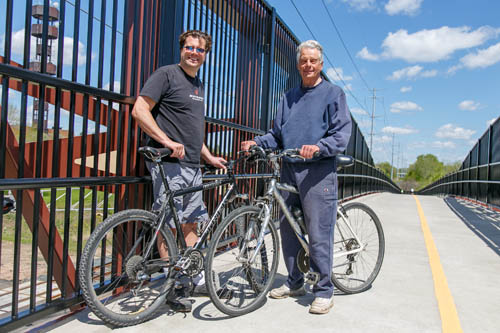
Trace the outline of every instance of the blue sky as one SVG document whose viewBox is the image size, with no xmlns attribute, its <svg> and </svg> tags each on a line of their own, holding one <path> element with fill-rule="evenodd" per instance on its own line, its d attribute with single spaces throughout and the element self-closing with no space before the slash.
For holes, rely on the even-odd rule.
<svg viewBox="0 0 500 333">
<path fill-rule="evenodd" d="M 432 153 L 446 163 L 462 161 L 478 139 L 487 130 L 488 124 L 500 115 L 500 98 L 498 93 L 500 77 L 500 1 L 474 0 L 440 0 L 266 0 L 301 41 L 316 38 L 324 47 L 326 56 L 324 70 L 340 86 L 347 92 L 349 105 L 369 145 L 370 136 L 373 88 L 376 90 L 374 130 L 372 155 L 377 163 L 394 159 L 394 165 L 403 167 L 414 162 L 418 155 Z M 12 60 L 22 63 L 24 50 L 24 23 L 25 1 L 14 1 Z M 74 29 L 74 2 L 67 2 L 66 9 L 63 78 L 71 79 L 71 64 Z M 85 83 L 85 74 L 88 15 L 88 0 L 82 0 L 79 42 L 77 82 Z M 108 0 L 105 35 L 103 86 L 109 89 L 110 33 L 112 4 Z M 97 87 L 98 74 L 99 22 L 96 18 L 93 27 L 90 82 Z M 117 60 L 121 59 L 123 15 L 123 2 L 118 1 Z M 5 1 L 0 3 L 0 54 L 4 53 Z M 119 90 L 120 61 L 117 61 L 115 70 L 115 91 Z M 10 103 L 19 104 L 21 93 L 9 91 Z M 95 0 L 94 17 L 100 17 L 100 0 Z M 63 111 L 62 125 L 67 126 L 67 112 Z M 295 5 L 311 30 L 311 34 L 299 15 Z M 82 125 L 79 117 L 76 124 L 77 134 Z M 52 107 L 49 108 L 49 127 L 52 122 Z M 338 35 L 328 13 L 330 14 L 340 34 Z M 57 0 L 51 2 L 53 6 L 60 7 Z M 30 52 L 34 54 L 34 38 Z M 28 119 L 32 118 L 29 103 Z M 34 4 L 41 4 L 42 0 L 34 0 Z"/>
<path fill-rule="evenodd" d="M 279 16 L 300 40 L 317 39 L 323 46 L 326 57 L 323 69 L 334 82 L 346 90 L 350 107 L 369 145 L 373 102 L 371 89 L 376 89 L 374 130 L 372 155 L 376 163 L 384 161 L 391 162 L 394 133 L 394 165 L 403 167 L 414 162 L 418 155 L 432 153 L 441 161 L 449 163 L 463 160 L 476 142 L 488 128 L 489 124 L 500 115 L 500 1 L 482 0 L 437 0 L 267 0 L 268 4 L 275 8 Z M 328 13 L 332 18 L 348 51 L 343 46 Z M 313 35 L 309 31 L 298 12 L 302 15 Z"/>
</svg>

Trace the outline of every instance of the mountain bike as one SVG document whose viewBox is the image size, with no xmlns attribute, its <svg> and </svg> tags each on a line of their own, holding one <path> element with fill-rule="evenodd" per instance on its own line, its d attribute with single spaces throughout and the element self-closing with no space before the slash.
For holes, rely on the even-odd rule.
<svg viewBox="0 0 500 333">
<path fill-rule="evenodd" d="M 272 170 L 272 176 L 266 180 L 267 188 L 265 195 L 255 200 L 252 204 L 238 208 L 225 217 L 212 239 L 207 255 L 207 263 L 210 268 L 206 273 L 208 283 L 207 287 L 214 305 L 221 311 L 229 315 L 235 316 L 246 312 L 245 302 L 247 294 L 239 284 L 243 279 L 251 280 L 251 287 L 267 293 L 274 280 L 279 248 L 275 249 L 270 246 L 277 237 L 275 222 L 272 216 L 279 208 L 294 231 L 302 247 L 297 257 L 298 268 L 305 274 L 305 281 L 310 284 L 316 284 L 319 279 L 319 273 L 310 271 L 308 242 L 306 228 L 300 208 L 295 207 L 292 213 L 279 192 L 286 191 L 299 194 L 297 188 L 291 185 L 279 183 L 280 167 L 279 161 L 282 157 L 301 158 L 298 149 L 289 149 L 279 152 L 266 151 L 259 147 L 255 146 L 250 149 L 251 155 L 258 155 L 260 160 L 268 164 Z M 334 231 L 332 281 L 337 288 L 347 294 L 358 293 L 369 289 L 380 271 L 383 260 L 385 245 L 384 233 L 379 219 L 372 209 L 363 203 L 352 202 L 344 205 L 339 202 L 337 210 L 337 221 Z M 259 226 L 258 238 L 226 236 L 226 231 L 238 229 L 238 225 L 246 225 L 248 230 L 252 230 L 253 225 Z M 210 283 L 214 276 L 218 276 L 221 287 L 236 293 L 239 297 L 228 299 L 217 296 L 215 284 Z M 338 169 L 353 164 L 353 157 L 338 154 L 336 161 Z M 246 269 L 255 262 L 258 261 L 270 267 L 260 271 L 262 275 L 254 274 Z M 264 259 L 269 260 L 265 262 L 259 257 L 270 250 L 274 250 L 273 256 L 266 255 Z M 249 250 L 253 255 L 245 255 Z"/>
<path fill-rule="evenodd" d="M 234 172 L 236 164 L 248 157 L 243 156 L 238 159 L 227 163 L 227 172 L 218 179 L 196 186 L 174 191 L 170 190 L 163 168 L 159 168 L 161 177 L 166 189 L 166 198 L 159 211 L 150 211 L 138 209 L 129 209 L 114 214 L 97 226 L 90 236 L 83 251 L 79 269 L 79 280 L 83 296 L 90 309 L 104 322 L 120 327 L 134 325 L 150 319 L 173 291 L 175 283 L 184 276 L 191 277 L 196 276 L 205 268 L 204 247 L 226 207 L 234 205 L 238 202 L 248 202 L 248 195 L 239 193 Z M 202 228 L 200 237 L 193 247 L 187 247 L 173 198 L 194 192 L 211 189 L 228 184 L 221 200 L 207 224 Z M 166 148 L 141 147 L 138 152 L 158 164 L 172 152 Z M 245 225 L 240 224 L 231 232 L 235 234 L 246 234 L 250 238 L 255 237 L 251 230 L 247 230 Z M 177 237 L 175 238 L 167 223 L 169 212 L 172 213 Z M 255 264 L 247 267 L 250 280 L 252 274 L 261 274 Z M 169 257 L 160 257 L 157 246 L 164 246 Z M 160 234 L 163 241 L 157 241 Z M 223 297 L 215 291 L 216 297 Z"/>
</svg>

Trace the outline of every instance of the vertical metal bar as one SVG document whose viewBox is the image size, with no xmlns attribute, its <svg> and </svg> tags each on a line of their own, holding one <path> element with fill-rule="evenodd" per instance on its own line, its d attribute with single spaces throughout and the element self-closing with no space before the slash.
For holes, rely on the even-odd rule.
<svg viewBox="0 0 500 333">
<path fill-rule="evenodd" d="M 267 41 L 269 41 L 268 45 L 267 54 L 264 67 L 264 76 L 263 97 L 262 120 L 260 125 L 260 129 L 266 131 L 270 128 L 271 119 L 272 113 L 272 92 L 273 94 L 272 84 L 274 81 L 274 55 L 275 33 L 276 12 L 274 6 L 272 9 L 269 26 L 267 30 Z"/>
<path fill-rule="evenodd" d="M 8 111 L 9 107 L 8 103 L 9 81 L 9 77 L 2 76 L 2 102 L 0 112 L 0 178 L 4 178 L 5 174 L 6 148 L 7 125 L 8 117 Z M 12 33 L 13 5 L 12 1 L 7 1 L 6 16 L 5 39 L 4 48 L 4 63 L 10 64 Z M 1 244 L 3 229 L 3 212 L 0 216 L 0 242 Z M 4 196 L 4 192 L 0 190 L 0 202 L 3 208 Z M 1 249 L 0 247 L 0 265 L 1 263 Z"/>
<path fill-rule="evenodd" d="M 492 128 L 493 124 L 491 124 L 488 129 L 488 150 L 487 155 L 488 153 L 487 162 L 487 171 L 486 180 L 488 181 L 486 184 L 486 202 L 487 204 L 491 203 L 490 196 L 490 189 L 491 189 L 489 181 L 490 181 L 491 174 L 491 170 L 492 148 L 493 144 L 492 139 Z"/>
<path fill-rule="evenodd" d="M 127 107 L 127 113 L 126 111 L 127 121 L 127 137 L 126 160 L 125 169 L 126 175 L 130 174 L 130 168 L 132 141 L 132 119 L 130 107 Z M 131 72 L 131 76 L 130 89 L 129 94 L 135 94 L 137 88 L 138 64 L 138 54 L 137 43 L 134 43 L 132 47 Z M 134 41 L 139 41 L 139 34 L 140 30 L 139 28 L 141 9 L 141 2 L 137 1 L 136 3 L 134 19 Z M 129 191 L 130 185 L 125 186 L 124 199 L 124 204 L 128 209 L 129 195 Z"/>
<path fill-rule="evenodd" d="M 9 81 L 9 77 L 5 76 L 2 76 L 2 93 L 0 113 L 0 178 L 5 178 L 5 169 L 7 148 L 6 145 L 8 113 L 9 106 L 8 101 Z M 4 41 L 4 56 L 3 63 L 10 64 L 11 53 L 12 35 L 13 5 L 13 0 L 8 0 L 6 4 L 5 40 Z M 0 216 L 0 245 L 3 238 L 3 212 Z M 17 314 L 17 293 L 16 296 L 15 310 L 14 307 L 14 301 L 12 307 L 16 312 L 12 312 L 11 317 Z M 4 196 L 4 192 L 0 190 L 0 202 L 3 208 Z M 16 292 L 18 291 L 18 281 L 13 278 L 13 286 Z M 1 262 L 2 256 L 2 252 L 0 247 L 0 265 L 4 266 Z M 14 270 L 14 277 L 18 270 Z M 16 262 L 14 262 L 14 267 L 16 266 Z"/>
<path fill-rule="evenodd" d="M 192 2 L 193 4 L 193 29 L 201 30 L 201 28 L 198 28 L 198 23 L 197 25 L 198 18 L 197 20 L 198 14 L 198 9 L 197 0 L 193 0 Z M 201 19 L 200 17 L 200 22 L 199 26 L 201 27 Z M 200 16 L 201 18 L 201 14 L 200 12 Z M 200 6 L 201 8 L 201 3 Z"/>
<path fill-rule="evenodd" d="M 155 44 L 157 40 L 157 36 L 156 34 L 158 26 L 158 18 L 157 14 L 158 10 L 158 2 L 159 1 L 155 0 L 153 1 L 152 12 L 151 34 L 151 48 Z M 154 52 L 150 52 L 150 57 L 152 58 L 149 62 L 150 65 L 148 73 L 149 74 L 153 72 L 155 68 L 156 64 L 156 53 Z"/>
<path fill-rule="evenodd" d="M 92 146 L 93 153 L 94 165 L 91 171 L 91 176 L 97 176 L 99 168 L 99 155 L 100 137 L 101 115 L 102 102 L 100 97 L 94 101 L 94 106 L 95 110 L 94 115 L 94 123 L 93 148 Z M 101 14 L 100 21 L 99 44 L 98 72 L 97 83 L 97 88 L 102 88 L 103 84 L 104 51 L 105 39 L 106 11 L 106 0 L 101 0 Z M 96 223 L 97 200 L 98 194 L 96 185 L 92 189 L 92 195 L 90 233 L 94 230 Z M 108 106 L 110 104 L 108 100 Z"/>
<path fill-rule="evenodd" d="M 191 25 L 191 0 L 187 0 L 187 16 L 186 31 L 188 30 L 192 30 Z"/>
<path fill-rule="evenodd" d="M 72 187 L 67 187 L 66 192 L 64 227 L 63 260 L 62 282 L 61 293 L 62 299 L 66 298 L 66 281 L 68 258 L 70 223 L 71 225 Z M 73 171 L 73 156 L 74 134 L 75 110 L 76 94 L 72 91 L 70 94 L 70 112 L 68 134 L 68 146 L 67 169 L 67 177 L 71 179 Z M 77 82 L 78 58 L 79 30 L 80 20 L 80 6 L 81 8 L 80 0 L 75 0 L 74 11 L 73 49 L 72 52 L 72 81 Z"/>
<path fill-rule="evenodd" d="M 125 106 L 120 103 L 118 116 L 117 143 L 116 166 L 116 175 L 119 176 L 122 174 L 122 159 L 123 129 L 124 116 L 125 110 Z M 125 64 L 126 64 L 128 45 L 131 41 L 125 38 L 125 42 L 122 46 L 122 55 L 121 78 L 120 82 L 125 83 L 127 70 Z M 125 10 L 125 17 L 123 21 L 123 27 L 122 31 L 127 31 L 128 23 L 131 14 L 128 8 L 128 1 L 124 2 Z M 121 189 L 121 185 L 116 184 L 115 189 L 114 212 L 115 214 L 119 206 L 119 202 Z M 122 94 L 125 94 L 125 84 L 121 84 L 120 89 Z"/>
<path fill-rule="evenodd" d="M 89 111 L 89 101 L 90 97 L 88 94 L 84 94 L 83 99 L 83 125 L 81 137 L 81 154 L 80 177 L 86 177 L 87 142 L 88 131 Z M 94 0 L 89 0 L 87 31 L 87 45 L 86 60 L 85 83 L 86 85 L 90 85 L 91 77 L 91 68 L 92 46 L 93 30 L 94 8 Z M 77 256 L 76 267 L 79 267 L 81 256 L 81 252 L 83 245 L 83 231 L 84 221 L 85 199 L 86 196 L 85 191 L 85 187 L 81 186 L 79 192 L 78 230 L 77 233 Z M 79 289 L 79 280 L 76 278 L 76 289 Z"/>
<path fill-rule="evenodd" d="M 239 43 L 238 29 L 236 28 L 239 24 L 238 16 L 238 12 L 235 6 L 234 0 L 231 7 L 230 32 L 229 38 L 232 42 L 230 47 L 229 54 L 230 59 L 229 70 L 230 73 L 229 78 L 230 78 L 228 86 L 230 99 L 229 98 L 228 108 L 232 113 L 232 121 L 235 122 L 236 118 L 236 110 L 235 99 L 237 94 L 235 90 L 235 64 L 237 60 L 236 47 L 237 49 L 237 43 Z M 233 141 L 235 141 L 235 145 L 239 145 L 239 141 L 237 140 L 239 136 L 238 131 L 233 130 Z M 237 148 L 233 150 L 233 154 L 236 154 Z"/>
<path fill-rule="evenodd" d="M 29 306 L 30 312 L 34 312 L 36 305 L 36 288 L 37 274 L 38 252 L 38 241 L 40 209 L 41 205 L 40 200 L 41 193 L 39 188 L 34 191 L 34 206 L 33 215 L 34 217 L 32 235 L 32 248 L 31 271 L 30 300 L 30 304 Z M 38 114 L 36 145 L 35 172 L 35 178 L 40 178 L 41 176 L 43 149 L 43 136 L 45 124 L 45 86 L 41 84 L 39 87 Z M 49 0 L 45 0 L 43 10 L 42 45 L 48 45 L 48 26 Z M 41 64 L 41 73 L 45 73 L 47 64 L 47 48 L 42 47 Z"/>
<path fill-rule="evenodd" d="M 118 3 L 113 1 L 112 23 L 111 34 L 111 41 L 110 64 L 110 90 L 114 92 L 114 80 L 116 48 L 117 17 L 117 9 Z M 111 143 L 111 122 L 113 115 L 113 103 L 110 101 L 108 101 L 107 116 L 107 121 L 106 128 L 107 126 L 106 141 L 106 152 L 105 177 L 109 177 L 110 173 L 110 165 Z M 107 185 L 104 189 L 103 219 L 106 219 L 108 215 L 108 200 L 109 188 Z"/>
<path fill-rule="evenodd" d="M 60 124 L 61 94 L 61 88 L 56 88 L 54 119 L 53 155 L 52 162 L 52 177 L 58 177 L 61 157 L 60 154 L 60 138 L 59 134 Z M 52 187 L 51 191 L 50 216 L 49 239 L 49 244 L 54 244 L 54 241 L 56 229 L 56 214 L 57 204 L 56 200 L 57 196 L 57 189 Z M 46 298 L 46 302 L 49 303 L 52 301 L 52 282 L 53 270 L 54 248 L 50 247 L 49 251 L 47 273 Z M 59 21 L 58 50 L 64 50 L 64 44 L 65 12 L 65 3 L 64 1 L 60 3 L 59 14 Z M 63 52 L 58 52 L 57 59 L 57 77 L 62 79 L 63 63 Z"/>
</svg>

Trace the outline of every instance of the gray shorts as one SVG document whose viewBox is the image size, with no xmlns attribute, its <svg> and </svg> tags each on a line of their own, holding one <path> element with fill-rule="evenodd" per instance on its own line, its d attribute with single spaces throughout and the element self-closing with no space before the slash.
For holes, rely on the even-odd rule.
<svg viewBox="0 0 500 333">
<path fill-rule="evenodd" d="M 208 220 L 208 216 L 206 207 L 203 201 L 202 191 L 198 191 L 174 198 L 175 205 L 179 218 L 181 224 L 186 223 L 204 222 Z M 196 168 L 182 165 L 178 163 L 163 162 L 162 165 L 164 171 L 171 191 L 174 191 L 202 184 L 202 177 L 200 168 Z M 159 210 L 162 204 L 166 199 L 166 191 L 161 177 L 159 168 L 157 163 L 147 162 L 147 166 L 151 174 L 152 178 L 154 198 L 153 210 Z M 171 228 L 175 228 L 174 221 L 170 211 L 167 215 L 168 223 Z"/>
</svg>

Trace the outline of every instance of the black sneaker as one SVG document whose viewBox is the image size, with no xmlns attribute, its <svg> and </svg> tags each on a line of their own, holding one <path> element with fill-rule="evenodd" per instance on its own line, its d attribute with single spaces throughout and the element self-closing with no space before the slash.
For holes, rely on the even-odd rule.
<svg viewBox="0 0 500 333">
<path fill-rule="evenodd" d="M 180 298 L 178 299 L 167 299 L 167 305 L 169 305 L 172 310 L 176 312 L 188 313 L 192 311 L 192 304 L 190 300 L 186 298 Z"/>
<path fill-rule="evenodd" d="M 187 298 L 189 294 L 188 288 L 184 287 L 179 288 L 175 288 L 173 292 L 167 297 L 166 304 L 170 306 L 173 311 L 186 313 L 191 312 L 192 308 L 192 304 L 191 300 Z"/>
</svg>

